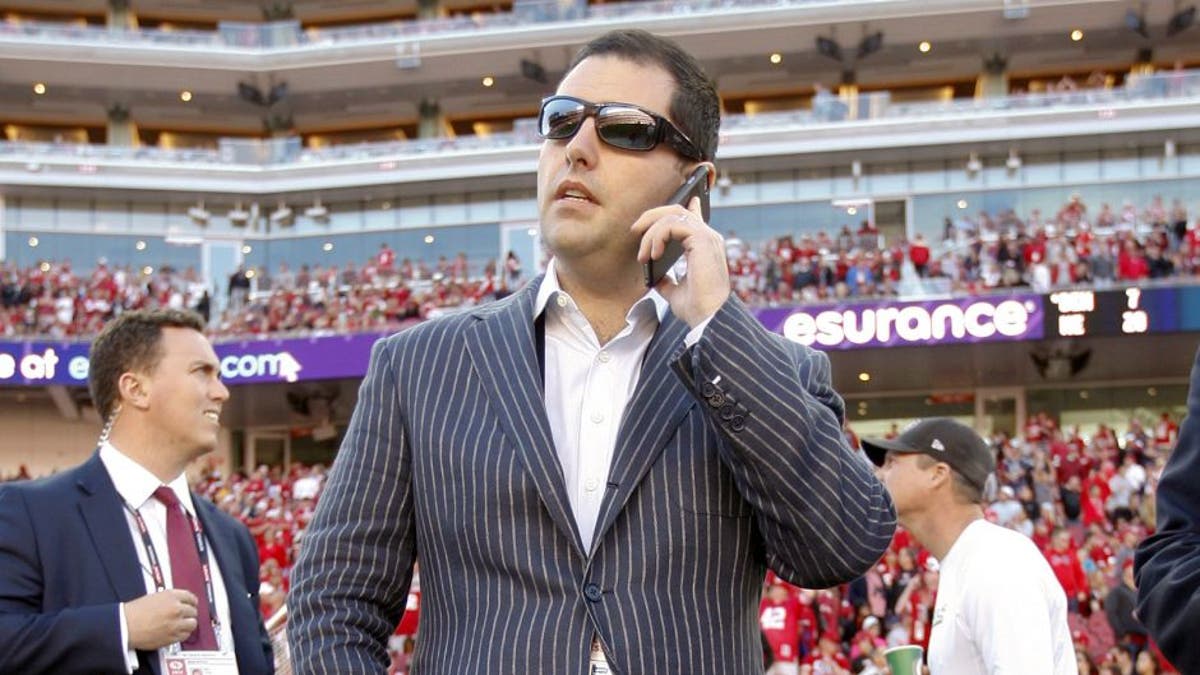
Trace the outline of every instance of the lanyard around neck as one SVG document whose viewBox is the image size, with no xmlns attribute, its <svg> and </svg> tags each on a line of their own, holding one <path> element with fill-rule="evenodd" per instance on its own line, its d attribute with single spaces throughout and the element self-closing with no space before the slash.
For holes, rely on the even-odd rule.
<svg viewBox="0 0 1200 675">
<path fill-rule="evenodd" d="M 190 524 L 200 560 L 205 583 L 206 599 L 208 603 L 210 616 L 215 636 L 220 634 L 220 624 L 216 609 L 215 594 L 207 545 L 199 520 L 191 515 L 180 502 L 179 507 Z M 149 564 L 152 578 L 158 593 L 166 589 L 165 575 L 147 526 L 139 511 L 122 500 L 123 505 L 133 517 L 140 535 Z M 167 509 L 172 507 L 162 504 Z"/>
</svg>

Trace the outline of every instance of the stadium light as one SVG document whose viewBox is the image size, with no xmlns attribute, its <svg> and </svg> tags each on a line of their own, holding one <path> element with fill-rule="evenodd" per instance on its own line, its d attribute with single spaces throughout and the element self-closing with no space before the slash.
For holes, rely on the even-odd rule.
<svg viewBox="0 0 1200 675">
<path fill-rule="evenodd" d="M 269 216 L 271 223 L 281 226 L 287 226 L 292 224 L 293 210 L 281 201 L 276 209 Z"/>
<path fill-rule="evenodd" d="M 1006 163 L 1006 167 L 1009 172 L 1014 172 L 1020 169 L 1022 165 L 1022 161 L 1016 149 L 1011 147 Z"/>
<path fill-rule="evenodd" d="M 200 200 L 196 205 L 188 209 L 187 214 L 192 221 L 198 225 L 207 225 L 211 216 L 210 212 L 205 209 L 203 200 Z"/>
<path fill-rule="evenodd" d="M 523 77 L 541 84 L 548 84 L 548 78 L 544 67 L 534 61 L 526 59 L 520 59 L 520 71 Z"/>
<path fill-rule="evenodd" d="M 327 207 L 323 206 L 319 197 L 314 200 L 314 204 L 305 210 L 305 216 L 318 222 L 327 223 L 329 218 L 329 211 Z"/>
<path fill-rule="evenodd" d="M 1126 13 L 1124 19 L 1125 26 L 1130 30 L 1140 35 L 1144 38 L 1150 38 L 1149 33 L 1145 19 L 1144 14 L 1130 7 Z"/>
<path fill-rule="evenodd" d="M 1196 6 L 1194 5 L 1184 9 L 1177 11 L 1168 22 L 1166 32 L 1168 38 L 1186 30 L 1194 24 L 1196 13 Z"/>
<path fill-rule="evenodd" d="M 227 214 L 228 218 L 233 226 L 244 227 L 248 221 L 250 216 L 249 212 L 243 209 L 241 202 L 237 202 L 234 207 Z"/>
<path fill-rule="evenodd" d="M 857 59 L 862 59 L 877 52 L 882 48 L 883 44 L 884 35 L 882 31 L 877 32 L 864 36 L 858 45 L 857 54 Z"/>
<path fill-rule="evenodd" d="M 843 62 L 843 57 L 839 44 L 832 39 L 821 36 L 816 37 L 816 45 L 818 53 L 838 62 Z"/>
</svg>

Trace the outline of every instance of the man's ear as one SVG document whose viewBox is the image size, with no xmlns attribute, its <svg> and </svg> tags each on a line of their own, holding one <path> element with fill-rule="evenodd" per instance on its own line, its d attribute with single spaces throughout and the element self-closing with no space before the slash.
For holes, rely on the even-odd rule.
<svg viewBox="0 0 1200 675">
<path fill-rule="evenodd" d="M 709 165 L 709 172 L 707 178 L 708 185 L 707 188 L 710 193 L 714 189 L 717 178 L 717 174 L 715 164 L 711 161 L 706 161 L 701 163 Z"/>
<path fill-rule="evenodd" d="M 117 404 L 123 407 L 127 405 L 140 410 L 147 409 L 149 402 L 149 396 L 148 383 L 142 375 L 128 370 L 118 378 L 118 390 L 120 398 Z"/>
<path fill-rule="evenodd" d="M 952 470 L 949 465 L 942 462 L 936 462 L 929 472 L 930 487 L 936 489 L 941 488 L 943 484 L 947 483 L 953 479 L 951 474 Z"/>
</svg>

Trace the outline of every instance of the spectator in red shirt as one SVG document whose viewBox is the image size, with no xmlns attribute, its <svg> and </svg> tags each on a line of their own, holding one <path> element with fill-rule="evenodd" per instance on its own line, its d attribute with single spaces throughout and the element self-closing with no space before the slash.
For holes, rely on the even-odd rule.
<svg viewBox="0 0 1200 675">
<path fill-rule="evenodd" d="M 1147 278 L 1149 274 L 1149 264 L 1137 240 L 1130 238 L 1125 241 L 1118 256 L 1117 265 L 1117 276 L 1118 280 L 1133 281 Z"/>
<path fill-rule="evenodd" d="M 918 275 L 923 278 L 928 276 L 928 267 L 931 256 L 931 252 L 922 234 L 917 233 L 914 238 L 909 244 L 909 258 L 913 265 Z"/>
<path fill-rule="evenodd" d="M 1107 527 L 1108 523 L 1104 505 L 1105 502 L 1100 485 L 1095 483 L 1090 483 L 1088 489 L 1088 493 L 1084 498 L 1082 504 L 1082 518 L 1084 526 L 1089 528 L 1094 525 L 1099 525 Z"/>
<path fill-rule="evenodd" d="M 396 257 L 395 251 L 385 242 L 380 244 L 380 249 L 376 261 L 377 267 L 380 275 L 386 278 L 393 276 Z"/>
<path fill-rule="evenodd" d="M 767 675 L 796 675 L 799 671 L 798 663 L 801 656 L 801 621 L 802 608 L 791 588 L 776 576 L 771 582 L 767 593 L 760 602 L 760 627 L 763 634 L 771 648 L 773 661 Z"/>
<path fill-rule="evenodd" d="M 1089 585 L 1077 552 L 1066 529 L 1059 527 L 1053 532 L 1051 546 L 1045 550 L 1044 554 L 1067 596 L 1069 607 L 1072 612 L 1077 612 L 1081 602 L 1086 602 L 1090 592 Z"/>
<path fill-rule="evenodd" d="M 823 633 L 820 639 L 817 651 L 806 659 L 800 670 L 801 675 L 850 675 L 850 661 L 842 651 L 837 634 Z"/>
<path fill-rule="evenodd" d="M 1161 452 L 1167 450 L 1173 447 L 1178 433 L 1178 426 L 1171 418 L 1169 412 L 1163 412 L 1154 430 L 1154 434 L 1155 442 Z"/>
</svg>

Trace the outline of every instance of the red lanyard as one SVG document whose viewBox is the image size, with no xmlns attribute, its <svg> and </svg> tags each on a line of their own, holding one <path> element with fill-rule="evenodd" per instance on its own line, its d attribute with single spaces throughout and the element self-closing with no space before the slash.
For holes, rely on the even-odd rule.
<svg viewBox="0 0 1200 675">
<path fill-rule="evenodd" d="M 180 508 L 191 525 L 201 564 L 210 616 L 215 636 L 220 636 L 220 623 L 217 614 L 214 589 L 207 546 L 199 521 L 195 518 L 180 503 Z M 146 524 L 139 512 L 123 501 L 124 506 L 134 518 L 149 562 L 151 575 L 157 591 L 166 590 L 164 573 Z M 164 503 L 164 508 L 168 508 Z"/>
</svg>

